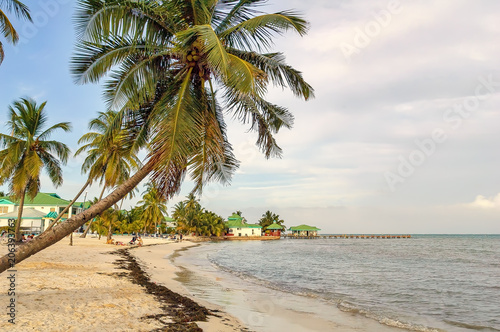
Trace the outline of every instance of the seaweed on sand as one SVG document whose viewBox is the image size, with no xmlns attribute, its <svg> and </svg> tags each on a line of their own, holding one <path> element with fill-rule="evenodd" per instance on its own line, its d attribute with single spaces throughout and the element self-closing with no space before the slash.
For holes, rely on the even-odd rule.
<svg viewBox="0 0 500 332">
<path fill-rule="evenodd" d="M 207 320 L 207 315 L 211 314 L 209 310 L 190 299 L 174 292 L 164 286 L 152 282 L 150 278 L 142 269 L 137 261 L 129 252 L 130 248 L 117 250 L 111 253 L 122 257 L 115 262 L 119 267 L 129 271 L 127 277 L 134 283 L 140 285 L 145 288 L 146 292 L 155 296 L 162 305 L 163 314 L 151 315 L 143 317 L 143 319 L 155 319 L 165 326 L 154 331 L 183 331 L 193 332 L 202 331 L 194 322 Z M 118 274 L 123 277 L 123 273 Z"/>
</svg>

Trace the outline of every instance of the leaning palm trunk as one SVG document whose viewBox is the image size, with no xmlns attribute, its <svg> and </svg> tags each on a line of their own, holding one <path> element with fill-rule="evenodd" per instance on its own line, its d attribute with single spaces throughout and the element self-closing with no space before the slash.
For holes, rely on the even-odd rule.
<svg viewBox="0 0 500 332">
<path fill-rule="evenodd" d="M 156 162 L 150 160 L 137 173 L 127 180 L 108 196 L 88 209 L 78 214 L 55 226 L 48 232 L 44 233 L 30 241 L 16 248 L 15 259 L 16 264 L 59 241 L 87 222 L 92 219 L 117 202 L 122 198 L 143 180 L 151 171 Z M 0 258 L 0 273 L 1 273 L 12 267 L 12 259 L 6 255 Z"/>
<path fill-rule="evenodd" d="M 85 184 L 81 189 L 79 192 L 69 204 L 57 217 L 47 228 L 44 232 L 46 232 L 50 230 L 55 224 L 69 209 L 76 201 L 81 195 L 86 188 L 87 188 L 91 181 L 90 178 L 89 178 Z"/>
<path fill-rule="evenodd" d="M 89 225 L 88 226 L 80 237 L 81 238 L 86 238 L 88 231 L 89 231 L 94 220 L 93 218 L 89 223 Z M 98 201 L 102 201 L 101 200 L 104 194 L 106 188 L 105 185 L 102 191 L 98 200 Z M 99 234 L 99 238 L 100 240 L 100 236 Z"/>
<path fill-rule="evenodd" d="M 15 227 L 15 240 L 16 242 L 20 242 L 21 241 L 20 228 L 22 220 L 23 207 L 24 205 L 25 195 L 26 189 L 25 189 L 22 194 L 19 205 L 18 218 Z"/>
</svg>

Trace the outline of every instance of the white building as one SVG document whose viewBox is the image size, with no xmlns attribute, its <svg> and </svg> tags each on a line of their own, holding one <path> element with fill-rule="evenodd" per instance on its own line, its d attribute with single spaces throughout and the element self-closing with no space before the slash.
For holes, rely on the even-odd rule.
<svg viewBox="0 0 500 332">
<path fill-rule="evenodd" d="M 50 218 L 54 218 L 67 207 L 70 201 L 63 199 L 55 193 L 39 193 L 32 199 L 25 197 L 21 227 L 23 228 L 28 225 L 31 225 L 31 221 L 33 221 L 33 232 L 41 232 L 48 226 Z M 8 225 L 8 219 L 17 219 L 17 214 L 19 206 L 19 202 L 9 197 L 0 197 L 0 227 L 4 227 Z M 64 220 L 82 211 L 83 207 L 83 203 L 76 203 L 62 216 L 61 220 Z M 29 223 L 25 217 L 26 212 L 33 217 Z M 26 228 L 25 232 L 30 232 Z"/>
<path fill-rule="evenodd" d="M 226 236 L 243 237 L 251 237 L 262 236 L 262 226 L 255 224 L 247 224 L 244 218 L 235 214 L 229 217 L 227 222 L 225 223 L 226 227 Z"/>
<path fill-rule="evenodd" d="M 25 233 L 41 233 L 50 223 L 51 219 L 43 212 L 38 211 L 33 208 L 27 208 L 23 210 L 23 214 L 22 214 L 20 230 Z M 10 219 L 17 220 L 18 215 L 18 211 L 13 211 L 8 213 L 0 215 L 0 227 L 8 227 L 9 225 L 8 220 Z"/>
</svg>

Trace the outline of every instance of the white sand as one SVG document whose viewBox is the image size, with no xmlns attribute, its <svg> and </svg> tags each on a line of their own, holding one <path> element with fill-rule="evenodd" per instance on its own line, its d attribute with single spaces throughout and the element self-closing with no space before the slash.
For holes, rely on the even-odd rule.
<svg viewBox="0 0 500 332">
<path fill-rule="evenodd" d="M 9 302 L 7 272 L 2 273 L 0 280 L 0 306 L 2 310 L 0 322 L 0 331 L 148 331 L 164 326 L 153 319 L 141 319 L 145 316 L 162 313 L 159 302 L 152 295 L 146 294 L 142 287 L 133 283 L 124 277 L 117 277 L 114 273 L 125 272 L 112 263 L 120 256 L 107 254 L 124 246 L 105 245 L 105 237 L 100 239 L 89 237 L 84 239 L 74 236 L 74 246 L 69 246 L 69 237 L 16 265 L 17 272 L 16 281 L 16 325 L 9 323 L 5 308 Z M 134 254 L 148 253 L 155 248 L 146 246 L 132 250 Z M 162 247 L 172 251 L 188 243 L 170 243 Z M 165 240 L 145 238 L 143 244 L 165 243 Z M 127 243 L 132 237 L 113 237 Z M 6 253 L 7 246 L 0 246 L 0 255 Z"/>
</svg>

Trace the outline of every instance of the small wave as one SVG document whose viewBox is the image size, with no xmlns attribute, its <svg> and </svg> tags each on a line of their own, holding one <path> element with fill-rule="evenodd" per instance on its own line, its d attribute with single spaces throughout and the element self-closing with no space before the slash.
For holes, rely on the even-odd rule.
<svg viewBox="0 0 500 332">
<path fill-rule="evenodd" d="M 218 263 L 217 261 L 210 259 L 210 261 L 214 266 L 223 271 L 231 274 L 239 278 L 258 284 L 267 288 L 310 298 L 315 298 L 324 300 L 337 306 L 342 311 L 361 315 L 367 318 L 376 320 L 381 324 L 388 326 L 400 328 L 412 331 L 425 332 L 447 332 L 443 330 L 405 322 L 390 318 L 380 316 L 372 312 L 360 308 L 340 298 L 325 298 L 324 294 L 320 294 L 308 289 L 302 289 L 295 286 L 293 289 L 288 289 L 285 285 L 269 282 L 271 281 L 264 280 L 247 273 L 233 270 Z"/>
<path fill-rule="evenodd" d="M 445 320 L 446 323 L 451 325 L 464 328 L 481 331 L 500 331 L 500 330 L 492 327 L 483 326 L 479 325 L 469 324 L 466 323 L 453 321 L 449 320 Z"/>
<path fill-rule="evenodd" d="M 373 319 L 384 325 L 400 328 L 412 331 L 427 332 L 447 332 L 444 330 L 410 323 L 401 321 L 396 319 L 381 316 L 369 311 L 360 308 L 350 303 L 343 301 L 345 302 L 338 303 L 337 307 L 342 311 L 361 315 L 367 318 Z"/>
</svg>

